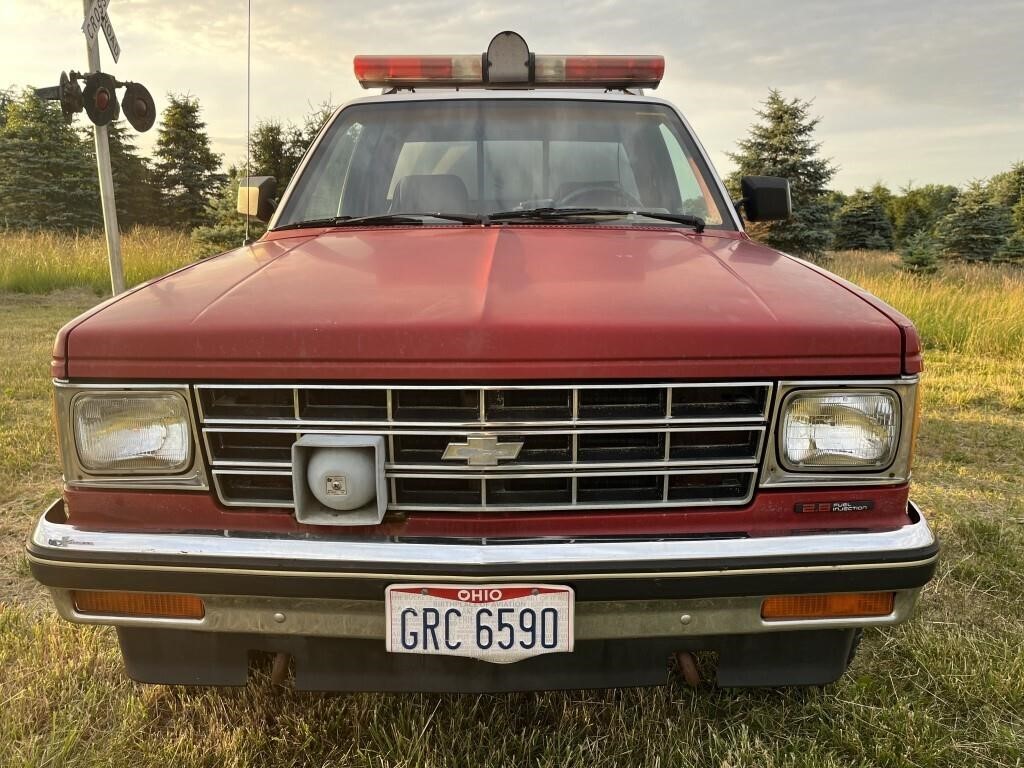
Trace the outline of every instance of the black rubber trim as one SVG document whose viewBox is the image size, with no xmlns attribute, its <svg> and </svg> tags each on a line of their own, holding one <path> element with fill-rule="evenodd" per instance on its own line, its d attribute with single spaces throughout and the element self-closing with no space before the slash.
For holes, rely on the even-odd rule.
<svg viewBox="0 0 1024 768">
<path fill-rule="evenodd" d="M 546 579 L 534 568 L 524 574 L 524 581 L 547 581 L 572 586 L 579 601 L 630 599 L 667 599 L 856 591 L 882 591 L 922 587 L 933 577 L 937 561 L 929 555 L 918 564 L 893 567 L 880 564 L 875 568 L 813 572 L 745 573 L 738 569 L 732 573 L 682 577 L 618 578 L 611 573 L 605 578 L 571 579 Z M 72 589 L 110 589 L 182 593 L 383 600 L 385 587 L 395 582 L 424 580 L 424 573 L 418 572 L 407 578 L 376 578 L 336 576 L 286 575 L 269 570 L 262 573 L 244 573 L 188 570 L 183 568 L 140 569 L 107 567 L 99 563 L 85 567 L 71 565 L 66 562 L 30 559 L 32 575 L 45 586 Z M 444 575 L 438 574 L 437 580 L 444 582 Z"/>
</svg>

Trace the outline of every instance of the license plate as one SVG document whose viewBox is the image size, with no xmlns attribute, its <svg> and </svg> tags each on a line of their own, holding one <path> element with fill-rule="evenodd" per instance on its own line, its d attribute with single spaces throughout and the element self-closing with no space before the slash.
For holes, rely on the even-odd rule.
<svg viewBox="0 0 1024 768">
<path fill-rule="evenodd" d="M 565 586 L 519 584 L 465 587 L 431 584 L 401 584 L 389 586 L 386 591 L 386 648 L 388 652 L 471 657 L 494 663 L 510 663 L 541 654 L 573 651 L 574 590 Z"/>
</svg>

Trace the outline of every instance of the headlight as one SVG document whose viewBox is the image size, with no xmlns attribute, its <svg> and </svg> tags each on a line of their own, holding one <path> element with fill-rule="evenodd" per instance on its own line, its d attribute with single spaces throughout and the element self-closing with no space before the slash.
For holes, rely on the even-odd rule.
<svg viewBox="0 0 1024 768">
<path fill-rule="evenodd" d="M 120 393 L 81 393 L 73 399 L 72 410 L 75 440 L 79 461 L 83 469 L 94 473 L 171 474 L 185 471 L 191 465 L 192 451 L 188 405 L 182 396 L 173 392 Z"/>
<path fill-rule="evenodd" d="M 812 390 L 792 393 L 783 404 L 779 444 L 781 462 L 789 471 L 842 470 L 883 470 L 893 461 L 898 445 L 900 430 L 900 401 L 893 391 L 830 391 Z"/>
</svg>

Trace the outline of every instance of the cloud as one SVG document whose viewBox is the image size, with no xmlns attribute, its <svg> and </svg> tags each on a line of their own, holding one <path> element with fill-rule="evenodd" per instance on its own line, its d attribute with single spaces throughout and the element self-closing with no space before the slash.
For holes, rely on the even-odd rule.
<svg viewBox="0 0 1024 768">
<path fill-rule="evenodd" d="M 467 53 L 481 51 L 495 31 L 520 30 L 535 51 L 551 53 L 663 53 L 667 59 L 666 80 L 657 93 L 680 105 L 723 173 L 730 167 L 725 155 L 751 124 L 754 108 L 772 86 L 788 95 L 813 99 L 825 152 L 842 167 L 835 183 L 845 190 L 883 179 L 896 186 L 909 180 L 958 182 L 1002 170 L 1024 154 L 1019 138 L 1024 134 L 1024 49 L 1018 37 L 1024 26 L 1024 4 L 1017 0 L 860 0 L 778 0 L 771 4 L 726 0 L 575 0 L 504 3 L 445 0 L 369 4 L 347 0 L 253 0 L 253 115 L 296 120 L 326 98 L 339 102 L 365 94 L 351 76 L 351 56 L 356 53 Z M 216 149 L 234 161 L 245 147 L 245 0 L 112 0 L 110 13 L 124 52 L 115 74 L 146 83 L 158 95 L 188 91 L 200 99 Z M 61 69 L 83 66 L 84 52 L 76 0 L 2 0 L 0 24 L 9 34 L 0 58 L 0 82 L 48 84 Z M 151 134 L 139 143 L 151 146 Z"/>
</svg>

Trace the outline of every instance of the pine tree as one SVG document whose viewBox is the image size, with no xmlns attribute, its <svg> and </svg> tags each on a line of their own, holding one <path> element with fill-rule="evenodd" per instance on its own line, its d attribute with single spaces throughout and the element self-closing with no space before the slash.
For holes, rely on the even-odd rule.
<svg viewBox="0 0 1024 768">
<path fill-rule="evenodd" d="M 858 190 L 848 198 L 836 217 L 833 247 L 838 250 L 890 250 L 893 246 L 892 226 L 885 209 L 882 196 L 873 191 Z"/>
<path fill-rule="evenodd" d="M 163 113 L 156 146 L 156 178 L 162 193 L 166 221 L 191 229 L 206 222 L 209 203 L 225 179 L 219 171 L 221 158 L 211 150 L 205 122 L 201 121 L 199 100 L 189 96 L 169 94 L 169 103 Z"/>
<path fill-rule="evenodd" d="M 293 175 L 304 152 L 302 134 L 301 130 L 292 126 L 285 127 L 277 120 L 266 120 L 258 122 L 252 136 L 251 145 L 251 176 L 272 176 L 277 180 L 278 190 L 283 190 Z"/>
<path fill-rule="evenodd" d="M 337 108 L 329 98 L 311 109 L 304 119 L 302 128 L 298 130 L 295 136 L 299 158 L 312 143 L 322 128 L 332 116 Z"/>
<path fill-rule="evenodd" d="M 0 225 L 21 228 L 48 228 L 66 230 L 89 230 L 101 222 L 96 168 L 83 137 L 65 122 L 57 103 L 40 101 L 30 89 L 8 102 L 4 110 L 4 122 L 0 132 Z"/>
<path fill-rule="evenodd" d="M 245 170 L 235 166 L 230 166 L 227 173 L 227 178 L 213 199 L 208 211 L 209 224 L 195 228 L 192 232 L 191 237 L 201 255 L 206 256 L 241 246 L 246 235 L 245 218 L 237 212 L 237 201 L 239 182 Z M 266 224 L 251 218 L 249 222 L 249 237 L 254 239 L 259 237 L 265 232 Z"/>
<path fill-rule="evenodd" d="M 1017 233 L 1024 234 L 1024 199 L 1022 199 L 1015 204 L 1011 212 L 1011 220 L 1014 228 Z"/>
<path fill-rule="evenodd" d="M 1013 206 L 1011 214 L 1011 220 L 1014 230 L 997 253 L 996 260 L 1024 266 L 1024 197 Z"/>
<path fill-rule="evenodd" d="M 928 274 L 936 272 L 939 267 L 940 247 L 928 232 L 921 230 L 907 239 L 900 251 L 903 268 L 909 271 Z"/>
<path fill-rule="evenodd" d="M 163 215 L 159 207 L 159 194 L 155 183 L 153 171 L 146 159 L 140 156 L 136 147 L 135 137 L 121 120 L 108 124 L 108 140 L 119 225 L 122 230 L 142 224 L 162 224 Z M 95 164 L 94 151 L 91 162 Z"/>
<path fill-rule="evenodd" d="M 822 254 L 832 239 L 831 224 L 826 189 L 836 170 L 830 161 L 819 156 L 821 145 L 812 138 L 820 119 L 810 116 L 811 103 L 797 99 L 787 100 L 774 88 L 757 112 L 760 122 L 751 127 L 747 138 L 738 142 L 739 151 L 729 155 L 738 168 L 729 178 L 730 189 L 737 200 L 741 177 L 747 175 L 781 176 L 790 180 L 794 215 L 789 220 L 749 225 L 748 230 L 752 236 L 779 250 L 812 257 Z"/>
<path fill-rule="evenodd" d="M 930 184 L 920 187 L 907 186 L 900 190 L 900 194 L 893 198 L 889 206 L 889 213 L 893 223 L 894 237 L 897 245 L 901 245 L 915 233 L 922 230 L 932 231 L 937 223 L 947 212 L 959 193 L 955 186 Z"/>
<path fill-rule="evenodd" d="M 951 258 L 961 258 L 973 261 L 989 261 L 994 258 L 1012 232 L 1012 223 L 1009 210 L 995 202 L 986 186 L 977 181 L 969 184 L 937 226 L 937 233 L 944 255 Z"/>
<path fill-rule="evenodd" d="M 1012 234 L 1004 243 L 996 254 L 995 260 L 1001 262 L 1010 263 L 1018 265 L 1024 265 L 1024 232 L 1018 231 Z"/>
<path fill-rule="evenodd" d="M 997 205 L 1007 208 L 1012 208 L 1024 199 L 1024 162 L 1018 162 L 1012 166 L 1010 170 L 993 176 L 987 184 L 987 188 L 993 200 Z"/>
<path fill-rule="evenodd" d="M 7 115 L 10 105 L 15 100 L 15 95 L 13 89 L 0 89 L 0 130 L 2 130 L 6 124 L 7 120 Z"/>
</svg>

